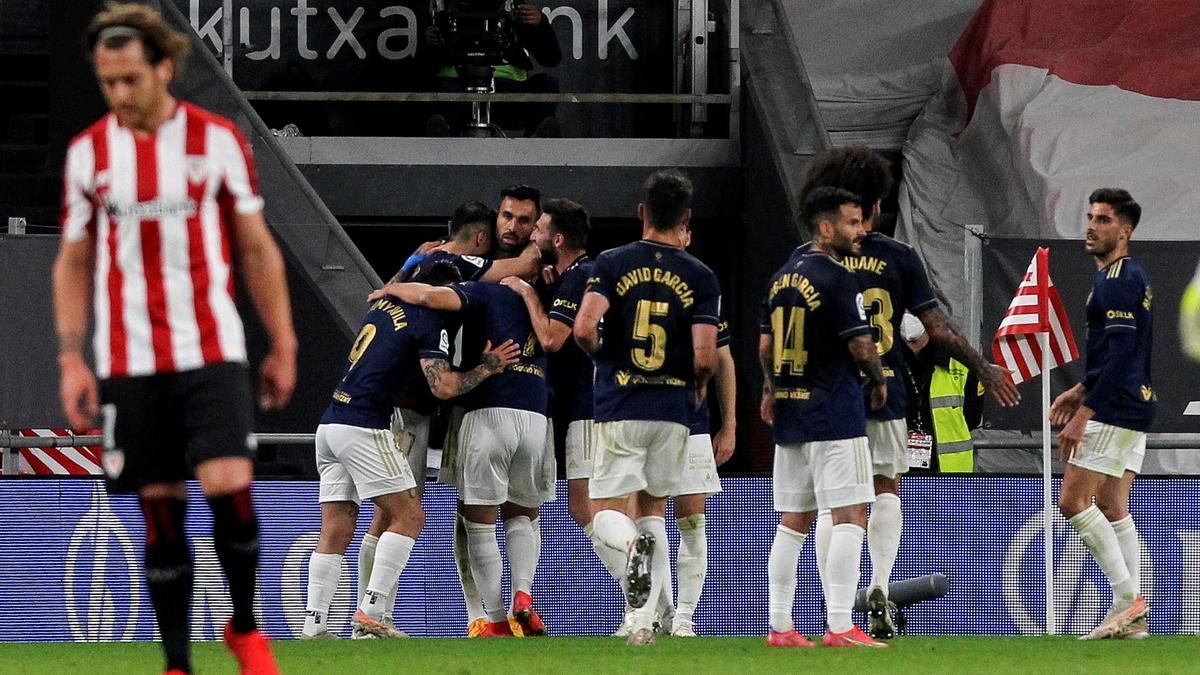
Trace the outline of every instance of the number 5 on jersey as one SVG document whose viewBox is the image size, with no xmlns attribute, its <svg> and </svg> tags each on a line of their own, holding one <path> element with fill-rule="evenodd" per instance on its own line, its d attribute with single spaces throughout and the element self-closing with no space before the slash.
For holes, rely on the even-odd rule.
<svg viewBox="0 0 1200 675">
<path fill-rule="evenodd" d="M 634 341 L 648 341 L 646 347 L 634 347 L 631 351 L 631 357 L 634 364 L 639 368 L 646 371 L 655 371 L 662 367 L 665 361 L 667 334 L 663 326 L 653 322 L 654 317 L 668 316 L 670 307 L 668 302 L 641 300 L 637 304 L 632 337 Z"/>
<path fill-rule="evenodd" d="M 785 364 L 791 375 L 798 376 L 804 373 L 808 355 L 804 348 L 804 326 L 807 309 L 799 307 L 776 307 L 771 315 L 774 353 L 773 358 L 775 376 L 781 375 Z M 785 311 L 788 312 L 785 320 Z"/>
</svg>

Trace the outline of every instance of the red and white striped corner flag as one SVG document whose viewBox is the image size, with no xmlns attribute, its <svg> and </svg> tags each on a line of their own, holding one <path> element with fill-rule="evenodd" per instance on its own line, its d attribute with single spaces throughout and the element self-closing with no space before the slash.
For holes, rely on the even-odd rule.
<svg viewBox="0 0 1200 675">
<path fill-rule="evenodd" d="M 1038 333 L 1048 333 L 1051 369 L 1078 358 L 1078 353 L 1067 316 L 1060 297 L 1049 276 L 1048 265 L 1048 248 L 1039 247 L 993 339 L 993 357 L 998 364 L 1010 370 L 1013 382 L 1019 384 L 1041 373 L 1042 355 L 1037 338 Z"/>
</svg>

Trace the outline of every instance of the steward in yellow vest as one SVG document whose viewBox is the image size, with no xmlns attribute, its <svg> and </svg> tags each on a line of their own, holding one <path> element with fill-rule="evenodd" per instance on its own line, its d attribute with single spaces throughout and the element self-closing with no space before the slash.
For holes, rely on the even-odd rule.
<svg viewBox="0 0 1200 675">
<path fill-rule="evenodd" d="M 934 452 L 931 462 L 931 469 L 943 473 L 968 473 L 974 471 L 974 457 L 971 429 L 978 427 L 981 421 L 984 389 L 966 366 L 931 345 L 920 321 L 907 314 L 902 322 L 902 334 L 913 355 L 908 362 L 916 392 L 910 398 L 910 428 L 934 435 Z"/>
</svg>

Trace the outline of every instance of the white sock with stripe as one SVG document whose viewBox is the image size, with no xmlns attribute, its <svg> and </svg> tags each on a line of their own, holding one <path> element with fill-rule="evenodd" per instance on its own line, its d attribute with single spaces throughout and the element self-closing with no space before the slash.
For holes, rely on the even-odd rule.
<svg viewBox="0 0 1200 675">
<path fill-rule="evenodd" d="M 481 599 L 486 618 L 493 623 L 504 621 L 506 617 L 506 612 L 502 588 L 502 561 L 494 524 L 475 523 L 468 520 L 465 525 L 467 535 L 471 572 Z"/>
<path fill-rule="evenodd" d="M 311 555 L 308 567 L 308 579 L 306 613 L 302 634 L 311 636 L 326 632 L 329 609 L 338 584 L 343 556 L 338 554 L 323 554 L 314 551 Z"/>
<path fill-rule="evenodd" d="M 361 600 L 366 594 L 373 566 L 375 554 L 379 539 L 377 535 L 365 534 L 361 542 L 358 553 L 357 584 L 357 599 Z"/>
<path fill-rule="evenodd" d="M 454 559 L 464 597 L 468 622 L 485 617 L 482 601 L 472 572 L 469 551 L 469 545 L 466 526 L 467 520 L 459 514 L 455 519 L 455 527 L 453 536 L 452 549 Z"/>
<path fill-rule="evenodd" d="M 413 538 L 391 531 L 382 534 L 377 545 L 373 566 L 367 592 L 360 602 L 359 608 L 371 618 L 377 620 L 391 614 L 391 608 L 386 605 L 392 601 L 399 578 L 407 563 L 416 542 Z"/>
</svg>

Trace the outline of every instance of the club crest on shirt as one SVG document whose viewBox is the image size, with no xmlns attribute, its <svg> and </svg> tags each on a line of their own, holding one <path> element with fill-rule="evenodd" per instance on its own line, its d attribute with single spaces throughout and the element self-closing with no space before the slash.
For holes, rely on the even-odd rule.
<svg viewBox="0 0 1200 675">
<path fill-rule="evenodd" d="M 208 181 L 209 175 L 209 169 L 207 160 L 202 157 L 189 157 L 187 160 L 187 178 L 190 185 L 197 186 L 204 184 Z"/>
<path fill-rule="evenodd" d="M 532 357 L 536 355 L 536 350 L 537 344 L 535 335 L 531 333 L 528 338 L 524 346 L 522 354 L 527 357 Z"/>
</svg>

